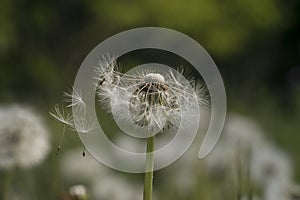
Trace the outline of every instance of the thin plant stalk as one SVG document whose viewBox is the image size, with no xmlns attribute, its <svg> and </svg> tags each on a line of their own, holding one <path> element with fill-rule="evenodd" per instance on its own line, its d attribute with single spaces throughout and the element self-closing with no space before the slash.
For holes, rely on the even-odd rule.
<svg viewBox="0 0 300 200">
<path fill-rule="evenodd" d="M 149 137 L 147 141 L 147 145 L 146 154 L 147 152 L 146 159 L 146 171 L 144 177 L 144 191 L 143 200 L 152 200 L 153 182 L 153 178 L 154 160 L 154 136 L 150 137 Z"/>
<path fill-rule="evenodd" d="M 60 153 L 61 148 L 65 133 L 65 129 L 66 127 L 64 123 L 63 128 L 63 132 L 61 137 L 60 142 L 57 148 L 56 154 L 58 157 L 59 151 Z"/>
<path fill-rule="evenodd" d="M 247 183 L 248 189 L 247 187 L 248 196 L 248 200 L 253 200 L 253 186 L 251 180 L 251 175 L 250 162 L 251 154 L 251 150 L 250 145 L 247 149 L 246 155 L 247 169 Z"/>
<path fill-rule="evenodd" d="M 236 160 L 237 164 L 237 189 L 236 200 L 240 200 L 242 199 L 243 187 L 243 165 L 241 152 L 239 152 L 238 151 Z"/>
<path fill-rule="evenodd" d="M 3 192 L 2 190 L 3 194 L 2 192 L 3 195 L 2 196 L 3 200 L 7 200 L 9 199 L 9 195 L 11 188 L 13 180 L 14 175 L 14 171 L 15 170 L 11 169 L 10 170 L 9 169 L 5 175 L 5 177 L 3 185 Z"/>
</svg>

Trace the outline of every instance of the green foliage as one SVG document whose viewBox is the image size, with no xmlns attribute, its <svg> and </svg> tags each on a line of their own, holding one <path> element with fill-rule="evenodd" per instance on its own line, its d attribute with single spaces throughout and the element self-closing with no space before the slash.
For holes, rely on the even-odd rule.
<svg viewBox="0 0 300 200">
<path fill-rule="evenodd" d="M 217 0 L 204 0 L 200 1 L 196 0 L 183 1 L 177 0 L 167 0 L 163 1 L 157 0 L 148 0 L 144 1 L 116 1 L 112 4 L 111 1 L 89 1 L 95 15 L 102 19 L 108 19 L 107 24 L 114 24 L 131 28 L 142 26 L 157 26 L 169 28 L 184 32 L 192 36 L 199 41 L 212 53 L 218 56 L 228 56 L 241 51 L 244 51 L 244 47 L 258 32 L 275 29 L 280 22 L 282 13 L 279 10 L 279 6 L 272 0 L 258 1 L 260 0 L 249 1 L 239 0 L 218 2 Z"/>
</svg>

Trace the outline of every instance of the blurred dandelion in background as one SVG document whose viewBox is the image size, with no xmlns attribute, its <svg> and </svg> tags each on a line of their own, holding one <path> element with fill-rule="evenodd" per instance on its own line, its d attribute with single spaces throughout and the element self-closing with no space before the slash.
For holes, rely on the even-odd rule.
<svg viewBox="0 0 300 200">
<path fill-rule="evenodd" d="M 0 168 L 10 168 L 15 167 L 26 168 L 30 168 L 42 162 L 45 158 L 49 152 L 50 148 L 48 131 L 45 126 L 43 122 L 37 114 L 29 109 L 19 105 L 13 105 L 15 106 L 1 107 L 0 111 Z"/>
<path fill-rule="evenodd" d="M 58 196 L 58 200 L 87 200 L 88 198 L 88 192 L 85 186 L 81 184 L 76 184 L 78 185 L 74 185 L 69 188 L 68 192 L 64 192 L 62 193 Z"/>
<path fill-rule="evenodd" d="M 213 178 L 214 177 L 225 184 L 221 188 L 227 190 L 226 186 L 230 183 L 236 188 L 230 191 L 235 191 L 236 194 L 232 196 L 238 196 L 238 199 L 250 199 L 255 197 L 260 197 L 265 200 L 272 200 L 279 199 L 283 200 L 292 198 L 288 196 L 289 188 L 295 184 L 293 180 L 293 166 L 291 160 L 283 150 L 278 147 L 265 137 L 264 131 L 260 128 L 259 124 L 252 119 L 238 114 L 230 114 L 227 119 L 223 134 L 216 148 L 212 151 L 211 155 L 204 159 L 206 168 Z"/>
<path fill-rule="evenodd" d="M 20 170 L 28 170 L 42 163 L 48 155 L 50 148 L 49 133 L 42 120 L 37 113 L 21 105 L 0 106 L 0 168 L 5 171 L 4 179 L 2 181 L 1 190 L 0 194 L 3 200 L 16 199 L 29 199 L 23 190 L 19 191 L 21 189 L 16 187 L 15 173 Z"/>
<path fill-rule="evenodd" d="M 293 169 L 291 160 L 287 154 L 284 151 L 273 145 L 266 143 L 264 146 L 256 150 L 251 159 L 251 175 L 255 183 L 264 186 L 272 183 L 273 182 L 282 182 L 291 183 L 293 175 Z"/>
<path fill-rule="evenodd" d="M 87 200 L 87 191 L 84 185 L 75 185 L 73 186 L 69 189 L 69 191 L 70 195 L 76 199 L 81 200 Z"/>
<path fill-rule="evenodd" d="M 142 198 L 142 186 L 140 182 L 136 181 L 131 181 L 125 176 L 121 177 L 119 174 L 115 174 L 106 167 L 101 165 L 93 158 L 87 153 L 85 157 L 80 157 L 81 149 L 75 149 L 71 151 L 64 153 L 61 159 L 61 171 L 64 178 L 68 181 L 70 185 L 78 183 L 83 183 L 90 187 L 90 195 L 91 199 L 104 199 L 117 200 L 121 199 L 128 200 L 137 200 Z"/>
</svg>

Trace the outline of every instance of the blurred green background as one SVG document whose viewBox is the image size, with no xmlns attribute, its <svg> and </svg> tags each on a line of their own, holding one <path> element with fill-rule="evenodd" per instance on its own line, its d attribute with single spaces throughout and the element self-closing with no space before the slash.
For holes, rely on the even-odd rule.
<svg viewBox="0 0 300 200">
<path fill-rule="evenodd" d="M 281 0 L 226 0 L 222 1 L 214 0 L 194 0 L 182 1 L 178 0 L 112 1 L 103 0 L 97 1 L 88 0 L 84 1 L 76 0 L 53 1 L 27 0 L 1 0 L 0 7 L 0 104 L 18 103 L 34 105 L 44 117 L 51 131 L 54 152 L 60 136 L 60 125 L 49 118 L 48 113 L 55 103 L 60 102 L 62 93 L 72 85 L 78 69 L 85 56 L 100 42 L 113 35 L 125 30 L 145 26 L 155 26 L 173 29 L 181 32 L 197 40 L 209 53 L 217 65 L 222 75 L 226 88 L 228 100 L 228 110 L 244 114 L 260 122 L 267 135 L 289 154 L 294 163 L 295 171 L 295 180 L 300 182 L 300 122 L 300 0 L 285 1 Z M 66 189 L 68 185 L 61 176 L 58 167 L 59 159 L 52 153 L 44 164 L 33 171 L 19 172 L 20 177 L 26 176 L 30 186 L 28 190 L 32 192 L 32 196 L 42 196 L 46 199 L 55 199 L 56 195 Z M 65 139 L 66 147 L 71 149 L 81 143 L 75 134 L 68 134 Z M 181 199 L 198 199 L 198 198 L 183 198 Z"/>
</svg>

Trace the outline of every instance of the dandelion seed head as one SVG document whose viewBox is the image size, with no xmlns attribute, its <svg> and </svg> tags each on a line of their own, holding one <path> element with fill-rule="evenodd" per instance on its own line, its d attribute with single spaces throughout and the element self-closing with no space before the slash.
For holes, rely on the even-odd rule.
<svg viewBox="0 0 300 200">
<path fill-rule="evenodd" d="M 191 110 L 199 109 L 200 102 L 205 102 L 203 97 L 207 94 L 202 94 L 202 89 L 195 79 L 187 80 L 184 75 L 177 71 L 168 67 L 162 70 L 158 67 L 150 66 L 144 69 L 133 69 L 126 73 L 119 71 L 119 65 L 114 57 L 107 56 L 103 56 L 95 67 L 94 76 L 96 93 L 100 106 L 113 114 L 114 119 L 118 126 L 125 132 L 135 136 L 147 137 L 171 129 L 177 130 L 181 125 L 187 126 L 187 122 L 182 123 L 182 116 L 191 112 Z M 67 108 L 72 108 L 79 116 L 72 117 L 57 106 L 53 110 L 50 115 L 59 121 L 74 128 L 81 133 L 88 133 L 95 129 L 96 123 L 87 121 L 87 107 L 82 97 L 82 92 L 73 88 L 73 93 L 65 93 L 68 103 Z"/>
<path fill-rule="evenodd" d="M 126 132 L 138 132 L 142 135 L 149 136 L 165 130 L 165 129 L 178 128 L 180 125 L 181 119 L 183 112 L 188 112 L 192 104 L 198 101 L 202 101 L 202 96 L 198 96 L 196 90 L 200 89 L 200 87 L 194 89 L 192 82 L 185 79 L 183 75 L 174 70 L 160 70 L 152 69 L 151 66 L 149 68 L 124 74 L 114 71 L 120 78 L 117 82 L 108 82 L 98 85 L 97 94 L 100 100 L 100 104 L 112 112 L 115 120 L 120 127 L 125 127 Z"/>
<path fill-rule="evenodd" d="M 44 125 L 42 121 L 34 112 L 29 109 L 18 106 L 9 106 L 11 107 L 0 108 L 0 167 L 6 168 L 10 168 L 16 166 L 24 168 L 29 168 L 34 166 L 40 163 L 44 160 L 50 149 L 48 132 Z"/>
</svg>

